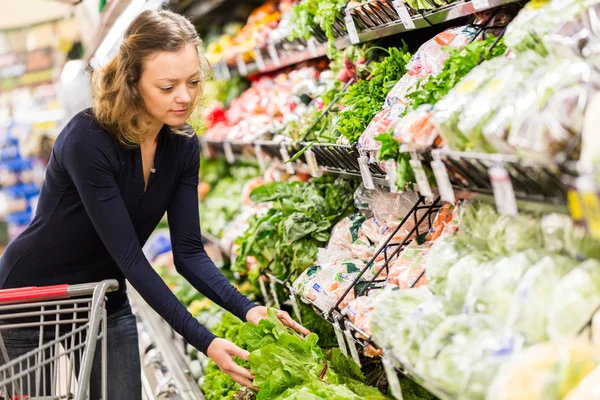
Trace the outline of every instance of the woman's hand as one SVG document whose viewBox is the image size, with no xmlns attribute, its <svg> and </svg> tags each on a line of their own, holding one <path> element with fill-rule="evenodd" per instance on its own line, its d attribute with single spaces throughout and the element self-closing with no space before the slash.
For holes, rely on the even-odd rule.
<svg viewBox="0 0 600 400">
<path fill-rule="evenodd" d="M 278 319 L 286 326 L 293 329 L 301 334 L 306 335 L 310 334 L 310 331 L 309 331 L 301 325 L 292 319 L 288 313 L 284 311 L 278 310 L 277 315 Z M 259 321 L 267 318 L 267 307 L 262 306 L 258 306 L 253 308 L 248 311 L 246 316 L 246 320 L 258 326 Z"/>
<path fill-rule="evenodd" d="M 254 389 L 256 389 L 253 385 L 251 380 L 255 378 L 250 372 L 236 363 L 232 357 L 237 356 L 247 361 L 249 352 L 240 348 L 233 343 L 223 339 L 217 338 L 212 341 L 207 350 L 207 354 L 225 374 L 229 375 L 233 380 L 241 385 Z"/>
</svg>

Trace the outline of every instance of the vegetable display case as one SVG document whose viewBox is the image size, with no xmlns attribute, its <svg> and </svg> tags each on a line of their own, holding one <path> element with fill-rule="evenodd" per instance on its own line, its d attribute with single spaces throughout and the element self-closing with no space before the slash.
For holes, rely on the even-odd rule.
<svg viewBox="0 0 600 400">
<path fill-rule="evenodd" d="M 292 22 L 307 18 L 301 33 L 242 45 L 215 63 L 217 76 L 250 75 L 250 88 L 240 88 L 240 96 L 205 114 L 202 142 L 202 175 L 212 189 L 201 194 L 201 216 L 204 240 L 223 257 L 224 273 L 262 304 L 285 309 L 305 325 L 317 316 L 329 326 L 304 345 L 314 349 L 306 370 L 282 366 L 286 379 L 276 382 L 262 371 L 260 392 L 244 391 L 191 350 L 186 357 L 206 376 L 199 382 L 207 398 L 342 399 L 362 395 L 347 380 L 319 382 L 332 356 L 324 350 L 332 347 L 357 365 L 339 362 L 335 374 L 362 367 L 355 377 L 394 398 L 485 399 L 496 400 L 527 399 L 579 399 L 597 386 L 600 336 L 599 239 L 596 140 L 590 140 L 597 94 L 596 65 L 598 6 L 592 1 L 510 2 L 373 1 L 340 4 L 319 12 L 319 0 L 304 0 L 294 7 Z M 261 357 L 291 351 L 286 339 L 269 349 L 266 345 L 279 328 L 267 324 L 259 329 L 261 340 L 248 340 L 248 327 L 226 315 L 215 324 L 203 320 L 214 313 L 187 285 L 176 281 L 171 287 L 196 317 L 216 332 Z M 375 363 L 386 384 L 379 386 L 362 376 Z M 416 382 L 430 394 L 415 395 L 409 382 Z M 410 30 L 429 34 L 409 42 Z M 323 64 L 324 53 L 333 58 L 329 71 Z M 249 165 L 255 170 L 241 173 L 236 169 Z M 246 365 L 259 373 L 257 361 Z M 378 39 L 376 47 L 360 45 Z M 292 357 L 303 357 L 302 345 Z"/>
</svg>

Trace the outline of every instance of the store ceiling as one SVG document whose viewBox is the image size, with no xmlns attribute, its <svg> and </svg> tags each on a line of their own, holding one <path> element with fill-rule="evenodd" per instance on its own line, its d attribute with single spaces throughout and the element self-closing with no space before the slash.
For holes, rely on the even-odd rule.
<svg viewBox="0 0 600 400">
<path fill-rule="evenodd" d="M 0 0 L 0 30 L 15 29 L 62 18 L 70 14 L 73 9 L 73 5 L 68 5 L 69 1 L 46 0 Z"/>
</svg>

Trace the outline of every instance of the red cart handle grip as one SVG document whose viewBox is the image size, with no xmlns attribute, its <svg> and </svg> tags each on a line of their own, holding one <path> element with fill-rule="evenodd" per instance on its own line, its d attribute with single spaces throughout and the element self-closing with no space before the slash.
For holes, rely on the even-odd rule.
<svg viewBox="0 0 600 400">
<path fill-rule="evenodd" d="M 60 285 L 38 287 L 28 287 L 0 290 L 0 304 L 25 302 L 29 302 L 39 300 L 45 300 L 68 297 L 67 290 L 68 284 L 62 284 Z"/>
</svg>

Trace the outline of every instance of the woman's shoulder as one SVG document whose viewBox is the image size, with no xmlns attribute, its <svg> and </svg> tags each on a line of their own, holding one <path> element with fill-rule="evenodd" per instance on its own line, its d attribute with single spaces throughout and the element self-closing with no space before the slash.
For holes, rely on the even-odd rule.
<svg viewBox="0 0 600 400">
<path fill-rule="evenodd" d="M 109 150 L 114 148 L 114 137 L 97 121 L 91 108 L 88 108 L 78 113 L 67 123 L 58 136 L 55 145 L 56 149 L 81 152 L 88 154 L 96 152 L 103 149 Z"/>
</svg>

